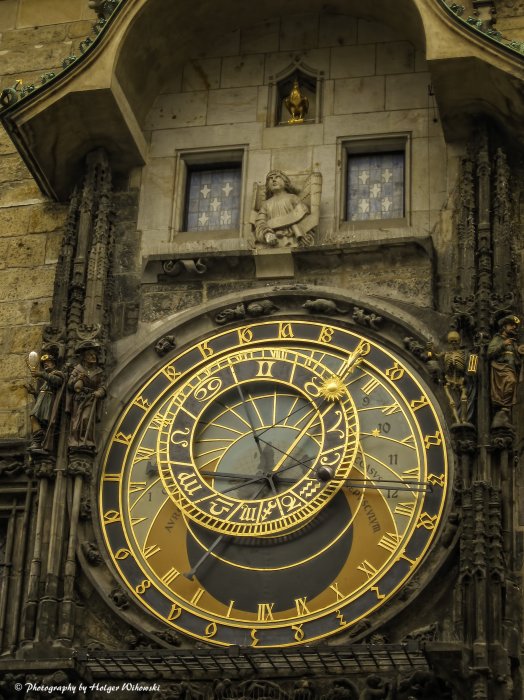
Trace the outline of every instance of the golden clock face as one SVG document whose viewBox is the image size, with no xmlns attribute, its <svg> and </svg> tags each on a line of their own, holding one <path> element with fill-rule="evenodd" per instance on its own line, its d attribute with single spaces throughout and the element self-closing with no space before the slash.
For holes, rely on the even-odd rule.
<svg viewBox="0 0 524 700">
<path fill-rule="evenodd" d="M 339 324 L 300 318 L 256 322 L 221 330 L 178 354 L 143 385 L 117 423 L 107 449 L 101 470 L 99 510 L 104 538 L 119 575 L 139 604 L 169 625 L 193 637 L 219 645 L 278 647 L 303 644 L 337 633 L 374 612 L 397 592 L 420 564 L 437 531 L 446 498 L 448 478 L 446 436 L 429 394 L 400 359 L 375 341 Z"/>
</svg>

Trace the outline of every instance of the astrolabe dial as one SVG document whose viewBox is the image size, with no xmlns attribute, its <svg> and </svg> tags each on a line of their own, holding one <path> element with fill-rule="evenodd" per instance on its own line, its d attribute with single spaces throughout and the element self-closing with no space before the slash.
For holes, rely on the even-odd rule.
<svg viewBox="0 0 524 700">
<path fill-rule="evenodd" d="M 307 644 L 344 631 L 363 618 L 373 619 L 401 590 L 424 561 L 439 532 L 449 494 L 448 437 L 434 396 L 399 353 L 341 323 L 299 317 L 273 319 L 222 329 L 179 352 L 142 385 L 116 423 L 102 462 L 99 483 L 100 526 L 116 575 L 142 609 L 181 633 L 220 646 L 237 645 L 267 648 Z"/>
<path fill-rule="evenodd" d="M 310 519 L 341 489 L 352 468 L 358 443 L 358 423 L 356 410 L 350 395 L 346 390 L 337 401 L 326 400 L 322 388 L 331 381 L 332 371 L 307 351 L 263 346 L 255 349 L 225 353 L 192 375 L 158 416 L 163 426 L 159 433 L 157 456 L 160 475 L 166 491 L 187 517 L 211 530 L 237 536 L 264 536 L 286 531 Z M 326 467 L 335 479 L 323 480 L 317 477 Z"/>
</svg>

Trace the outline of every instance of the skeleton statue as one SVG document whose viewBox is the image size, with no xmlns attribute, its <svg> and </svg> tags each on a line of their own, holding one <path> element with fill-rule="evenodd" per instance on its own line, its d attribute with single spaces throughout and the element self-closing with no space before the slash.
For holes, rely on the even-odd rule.
<svg viewBox="0 0 524 700">
<path fill-rule="evenodd" d="M 476 362 L 477 356 L 471 354 L 461 346 L 461 337 L 457 331 L 453 330 L 447 334 L 448 349 L 441 356 L 444 375 L 444 389 L 456 422 L 461 423 L 471 422 L 473 413 L 474 404 L 475 384 L 473 378 L 476 371 Z"/>
</svg>

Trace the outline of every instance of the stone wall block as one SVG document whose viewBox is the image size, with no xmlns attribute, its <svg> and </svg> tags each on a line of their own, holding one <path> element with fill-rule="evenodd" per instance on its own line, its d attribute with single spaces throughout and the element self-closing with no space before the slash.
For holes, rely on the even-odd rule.
<svg viewBox="0 0 524 700">
<path fill-rule="evenodd" d="M 16 149 L 12 141 L 7 133 L 4 129 L 0 127 L 0 155 L 12 154 L 16 154 Z"/>
<path fill-rule="evenodd" d="M 4 267 L 35 267 L 43 264 L 45 259 L 45 238 L 38 235 L 21 236 L 10 239 L 1 239 L 0 243 L 7 244 L 3 258 L 0 262 Z"/>
<path fill-rule="evenodd" d="M 28 317 L 28 306 L 27 302 L 18 301 L 14 302 L 8 302 L 0 303 L 0 326 L 8 326 L 10 327 L 27 323 Z"/>
<path fill-rule="evenodd" d="M 9 377 L 10 379 L 19 378 L 28 378 L 29 374 L 26 361 L 27 356 L 24 354 L 5 354 L 0 356 L 0 377 Z"/>
<path fill-rule="evenodd" d="M 42 201 L 43 196 L 34 181 L 30 179 L 0 184 L 0 208 L 6 207 L 10 207 L 18 205 L 25 205 L 36 204 Z"/>
<path fill-rule="evenodd" d="M 344 79 L 335 81 L 335 87 L 334 110 L 335 114 L 348 114 L 362 112 L 376 112 L 384 109 L 385 99 L 385 86 L 384 77 L 377 76 L 375 77 L 366 77 L 350 79 Z"/>
<path fill-rule="evenodd" d="M 0 25 L 4 31 L 15 27 L 16 19 L 18 0 L 2 0 L 0 3 Z"/>
<path fill-rule="evenodd" d="M 264 82 L 268 82 L 271 77 L 286 69 L 298 58 L 303 60 L 309 66 L 318 71 L 324 71 L 325 75 L 329 76 L 331 50 L 328 48 L 320 48 L 318 49 L 309 49 L 298 52 L 294 51 L 284 51 L 277 53 L 268 53 L 265 57 L 265 73 Z"/>
<path fill-rule="evenodd" d="M 431 78 L 429 74 L 425 73 L 394 75 L 386 77 L 386 109 L 398 109 L 423 108 L 428 106 L 428 87 L 431 82 Z"/>
<path fill-rule="evenodd" d="M 357 34 L 358 38 L 358 43 L 363 44 L 376 43 L 394 41 L 406 38 L 399 36 L 398 30 L 379 22 L 362 19 L 358 19 L 358 26 Z"/>
<path fill-rule="evenodd" d="M 213 126 L 179 129 L 153 131 L 151 143 L 150 157 L 154 158 L 173 154 L 176 149 L 215 148 L 218 142 L 221 146 L 237 146 L 241 144 L 249 144 L 250 148 L 261 148 L 263 124 L 251 123 L 212 125 Z"/>
<path fill-rule="evenodd" d="M 264 56 L 260 54 L 244 55 L 230 57 L 225 57 L 222 62 L 221 81 L 221 88 L 227 88 L 246 87 L 260 84 L 263 82 L 264 70 Z"/>
<path fill-rule="evenodd" d="M 207 98 L 207 91 L 199 91 L 201 92 L 182 93 L 166 95 L 161 95 L 156 99 L 153 107 L 148 116 L 146 123 L 146 128 L 152 130 L 177 127 L 182 127 L 204 125 L 206 120 Z"/>
<path fill-rule="evenodd" d="M 215 89 L 220 88 L 221 59 L 217 58 L 211 58 L 207 59 L 191 59 L 184 67 L 182 81 L 182 91 L 187 92 Z"/>
<path fill-rule="evenodd" d="M 14 411 L 11 409 L 0 410 L 0 437 L 4 439 L 23 437 L 25 437 L 27 432 L 27 411 Z"/>
<path fill-rule="evenodd" d="M 240 44 L 240 53 L 265 53 L 279 50 L 279 38 L 280 24 L 278 20 L 268 20 L 264 22 L 242 30 Z"/>
<path fill-rule="evenodd" d="M 391 42 L 377 45 L 377 74 L 388 74 L 407 73 L 414 70 L 415 64 L 415 52 L 414 48 L 410 42 Z"/>
<path fill-rule="evenodd" d="M 72 22 L 81 18 L 85 3 L 85 0 L 20 0 L 20 5 L 17 25 L 20 27 L 56 24 L 67 22 Z"/>
<path fill-rule="evenodd" d="M 349 78 L 373 75 L 375 74 L 375 44 L 369 45 L 336 47 L 331 50 L 331 78 Z"/>
<path fill-rule="evenodd" d="M 357 19 L 346 15 L 324 14 L 320 16 L 319 33 L 319 47 L 330 46 L 345 46 L 355 44 L 357 40 Z"/>
<path fill-rule="evenodd" d="M 29 50 L 36 45 L 45 44 L 50 44 L 63 42 L 68 34 L 68 26 L 63 24 L 56 25 L 38 26 L 33 26 L 29 28 L 3 32 L 0 41 L 0 49 L 19 49 L 24 46 Z M 89 26 L 87 33 L 91 30 Z"/>
<path fill-rule="evenodd" d="M 51 296 L 46 298 L 41 298 L 32 302 L 29 308 L 29 322 L 34 324 L 45 323 L 49 322 L 51 305 L 52 305 L 52 300 Z M 50 292 L 51 287 L 45 291 Z"/>
<path fill-rule="evenodd" d="M 2 273 L 2 284 L 0 287 L 0 301 L 10 301 L 28 299 L 33 299 L 38 300 L 49 294 L 53 288 L 55 267 L 53 265 L 33 269 L 21 268 L 15 268 L 5 269 Z"/>
<path fill-rule="evenodd" d="M 0 182 L 8 182 L 18 180 L 28 179 L 31 177 L 27 168 L 18 154 L 0 156 Z"/>
<path fill-rule="evenodd" d="M 318 40 L 319 20 L 318 15 L 309 14 L 297 15 L 286 17 L 281 18 L 280 50 L 294 50 L 305 49 L 318 44 Z"/>
<path fill-rule="evenodd" d="M 36 206 L 27 207 L 28 225 L 27 231 L 31 233 L 50 232 L 61 229 L 65 223 L 67 217 L 68 205 L 57 204 L 49 202 L 45 202 Z"/>
<path fill-rule="evenodd" d="M 2 71 L 4 75 L 12 75 L 16 74 L 16 78 L 20 78 L 19 74 L 29 69 L 33 70 L 48 71 L 59 68 L 63 60 L 68 53 L 68 47 L 63 44 L 57 45 L 39 45 L 31 50 L 9 49 L 4 49 L 0 50 L 0 59 L 2 67 Z"/>
<path fill-rule="evenodd" d="M 42 327 L 36 326 L 24 326 L 13 329 L 10 333 L 10 342 L 8 348 L 9 352 L 16 354 L 17 353 L 21 354 L 25 357 L 30 351 L 39 349 L 42 342 Z"/>
<path fill-rule="evenodd" d="M 91 34 L 94 21 L 85 20 L 79 21 L 69 25 L 67 33 L 71 39 L 79 39 L 81 40 Z"/>
<path fill-rule="evenodd" d="M 138 225 L 140 229 L 147 227 L 162 229 L 167 229 L 171 224 L 172 217 L 175 158 L 156 158 L 151 160 L 144 173 L 144 180 L 140 210 L 140 217 Z"/>
<path fill-rule="evenodd" d="M 63 231 L 57 231 L 59 232 L 47 234 L 45 241 L 45 253 L 44 262 L 47 264 L 52 264 L 57 262 L 60 254 L 63 238 Z"/>
<path fill-rule="evenodd" d="M 265 129 L 263 135 L 263 148 L 277 149 L 289 147 L 303 147 L 323 144 L 323 124 L 296 124 L 294 125 L 286 125 Z"/>
<path fill-rule="evenodd" d="M 244 122 L 251 122 L 256 120 L 257 112 L 257 101 L 258 91 L 257 87 L 245 87 L 243 88 L 237 88 L 214 90 L 209 92 L 207 123 L 209 125 Z"/>
<path fill-rule="evenodd" d="M 312 157 L 313 151 L 312 147 L 304 147 L 298 148 L 282 148 L 274 150 L 272 158 L 272 169 L 276 169 L 284 171 L 288 173 L 297 173 L 310 171 L 312 166 Z"/>
<path fill-rule="evenodd" d="M 208 46 L 202 51 L 201 56 L 212 57 L 234 56 L 240 53 L 240 30 L 235 30 L 229 33 L 219 32 L 215 42 Z"/>
<path fill-rule="evenodd" d="M 27 378 L 24 380 L 19 380 L 4 382 L 0 382 L 0 394 L 2 397 L 3 408 L 11 409 L 25 409 L 31 400 L 26 389 L 23 385 L 25 381 L 29 381 L 29 373 L 27 370 Z"/>
</svg>

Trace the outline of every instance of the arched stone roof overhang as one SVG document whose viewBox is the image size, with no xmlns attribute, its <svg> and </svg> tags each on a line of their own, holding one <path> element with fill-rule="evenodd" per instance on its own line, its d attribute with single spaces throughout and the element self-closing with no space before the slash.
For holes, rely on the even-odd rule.
<svg viewBox="0 0 524 700">
<path fill-rule="evenodd" d="M 123 171 L 145 162 L 148 147 L 142 128 L 145 117 L 166 80 L 190 58 L 196 56 L 224 33 L 250 26 L 276 16 L 310 13 L 347 14 L 390 25 L 426 53 L 446 135 L 450 138 L 464 134 L 469 127 L 469 114 L 485 113 L 497 119 L 519 139 L 524 136 L 523 57 L 469 30 L 465 22 L 459 23 L 442 0 L 375 0 L 364 7 L 356 0 L 308 0 L 307 5 L 299 0 L 269 0 L 256 4 L 233 0 L 223 0 L 219 7 L 213 0 L 121 0 L 103 33 L 81 60 L 23 100 L 8 107 L 0 115 L 4 124 L 44 192 L 58 199 L 67 197 L 83 156 L 95 147 L 106 147 L 114 168 Z"/>
</svg>

